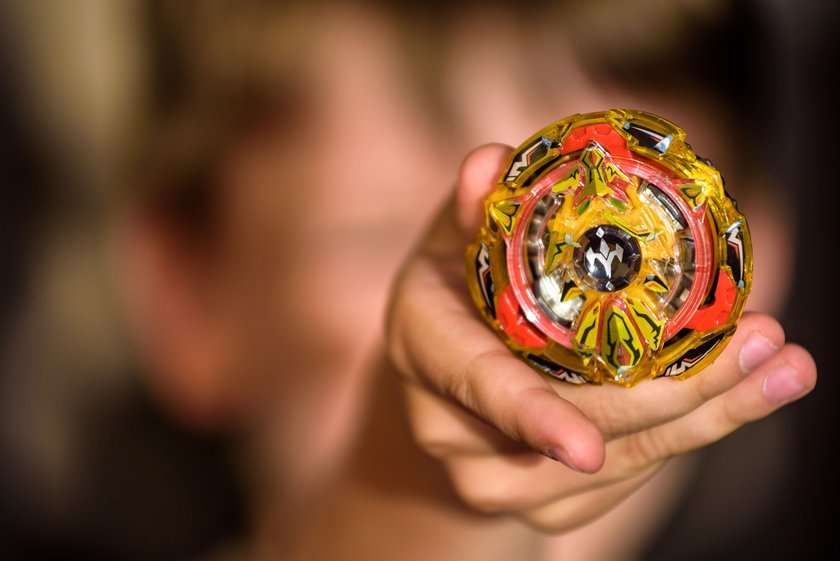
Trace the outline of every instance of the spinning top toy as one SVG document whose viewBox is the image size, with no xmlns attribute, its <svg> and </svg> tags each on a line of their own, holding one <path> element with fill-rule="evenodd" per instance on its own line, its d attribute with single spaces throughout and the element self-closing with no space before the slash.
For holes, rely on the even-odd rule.
<svg viewBox="0 0 840 561">
<path fill-rule="evenodd" d="M 712 362 L 730 340 L 751 285 L 752 255 L 748 225 L 724 189 L 721 175 L 711 162 L 696 155 L 685 141 L 685 133 L 667 120 L 644 111 L 616 110 L 571 116 L 541 130 L 514 151 L 497 185 L 485 200 L 486 220 L 477 240 L 467 251 L 467 276 L 470 293 L 484 318 L 515 353 L 537 370 L 556 379 L 576 384 L 611 382 L 629 387 L 646 378 L 687 378 Z"/>
</svg>

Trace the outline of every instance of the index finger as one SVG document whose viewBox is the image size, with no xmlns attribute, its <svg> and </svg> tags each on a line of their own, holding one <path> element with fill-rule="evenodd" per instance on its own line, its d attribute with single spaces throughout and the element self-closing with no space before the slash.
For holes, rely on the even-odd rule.
<svg viewBox="0 0 840 561">
<path fill-rule="evenodd" d="M 390 314 L 391 350 L 398 368 L 412 379 L 429 387 L 439 394 L 461 405 L 511 438 L 525 443 L 540 452 L 580 471 L 595 472 L 604 462 L 604 440 L 595 425 L 574 405 L 557 395 L 545 379 L 517 359 L 476 317 L 467 301 L 463 273 L 464 236 L 455 205 L 447 205 L 429 233 L 421 251 L 414 256 L 404 272 L 394 297 Z M 458 208 L 474 203 L 493 187 L 506 154 L 496 145 L 474 151 L 462 165 Z M 460 283 L 461 290 L 453 290 L 453 283 Z"/>
</svg>

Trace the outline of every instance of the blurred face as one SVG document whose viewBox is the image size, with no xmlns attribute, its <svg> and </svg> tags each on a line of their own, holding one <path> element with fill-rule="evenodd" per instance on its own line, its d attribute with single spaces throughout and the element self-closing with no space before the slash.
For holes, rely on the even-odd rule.
<svg viewBox="0 0 840 561">
<path fill-rule="evenodd" d="M 291 117 L 268 122 L 239 144 L 227 161 L 221 178 L 222 244 L 213 273 L 231 333 L 238 339 L 235 376 L 248 376 L 248 409 L 274 450 L 271 466 L 281 462 L 289 469 L 310 475 L 313 467 L 326 464 L 347 441 L 345 432 L 353 419 L 353 404 L 363 386 L 361 376 L 381 337 L 383 316 L 391 278 L 427 219 L 450 188 L 460 157 L 440 147 L 416 97 L 406 86 L 407 81 L 395 55 L 398 51 L 394 35 L 380 20 L 351 14 L 327 20 L 300 83 L 299 105 L 282 111 Z"/>
<path fill-rule="evenodd" d="M 446 100 L 453 107 L 454 123 L 435 123 L 412 85 L 411 75 L 399 53 L 405 48 L 394 26 L 374 14 L 337 7 L 323 18 L 298 80 L 297 104 L 281 112 L 286 118 L 269 120 L 239 143 L 224 163 L 221 181 L 222 236 L 214 261 L 208 271 L 233 356 L 226 376 L 236 379 L 242 411 L 265 445 L 259 463 L 274 473 L 289 473 L 295 480 L 317 477 L 317 469 L 339 456 L 355 416 L 367 366 L 376 348 L 390 284 L 400 262 L 432 212 L 444 200 L 463 154 L 478 144 L 495 140 L 516 144 L 542 126 L 569 114 L 625 106 L 663 113 L 689 131 L 694 147 L 727 169 L 716 110 L 699 95 L 687 93 L 681 100 L 635 98 L 618 89 L 596 86 L 562 44 L 534 64 L 544 92 L 536 96 L 517 63 L 526 58 L 522 40 L 506 24 L 502 14 L 482 13 L 461 21 L 442 75 Z M 756 280 L 761 278 L 762 246 L 756 242 Z M 552 73 L 540 74 L 538 68 L 552 68 Z"/>
<path fill-rule="evenodd" d="M 451 187 L 460 160 L 467 151 L 482 142 L 520 139 L 575 105 L 583 79 L 570 63 L 559 63 L 567 73 L 578 77 L 557 108 L 551 103 L 533 105 L 519 88 L 497 78 L 516 65 L 515 37 L 508 33 L 504 21 L 488 13 L 465 21 L 447 76 L 445 95 L 458 109 L 456 123 L 434 123 L 420 95 L 412 89 L 411 70 L 405 67 L 404 47 L 396 27 L 372 12 L 336 8 L 322 21 L 298 84 L 297 106 L 282 111 L 291 118 L 270 122 L 242 142 L 230 158 L 223 174 L 224 244 L 218 274 L 231 305 L 239 310 L 231 316 L 245 336 L 243 361 L 260 361 L 248 370 L 267 374 L 295 404 L 327 398 L 322 387 L 300 402 L 300 395 L 309 385 L 334 384 L 356 372 L 379 338 L 390 280 L 429 216 Z M 442 130 L 460 130 L 457 140 L 441 135 Z M 260 384 L 260 396 L 277 395 Z M 598 107 L 598 99 L 587 99 L 586 107 Z"/>
</svg>

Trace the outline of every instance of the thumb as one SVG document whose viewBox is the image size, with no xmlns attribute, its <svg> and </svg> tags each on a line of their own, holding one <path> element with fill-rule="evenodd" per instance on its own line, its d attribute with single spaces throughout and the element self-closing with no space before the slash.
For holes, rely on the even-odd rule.
<svg viewBox="0 0 840 561">
<path fill-rule="evenodd" d="M 484 214 L 483 201 L 486 196 L 497 184 L 500 176 L 513 148 L 503 144 L 494 143 L 480 146 L 471 152 L 464 160 L 459 171 L 458 185 L 456 191 L 456 217 L 459 228 L 466 237 L 474 237 L 484 220 Z"/>
<path fill-rule="evenodd" d="M 484 220 L 483 199 L 495 188 L 513 148 L 500 144 L 487 144 L 474 149 L 463 161 L 459 170 L 456 190 L 446 201 L 440 213 L 434 220 L 427 231 L 419 249 L 427 254 L 462 260 L 467 244 L 475 240 L 478 231 Z"/>
</svg>

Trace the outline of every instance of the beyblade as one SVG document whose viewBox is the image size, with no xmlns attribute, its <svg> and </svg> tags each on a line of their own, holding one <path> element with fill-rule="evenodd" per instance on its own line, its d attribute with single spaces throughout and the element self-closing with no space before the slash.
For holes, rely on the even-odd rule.
<svg viewBox="0 0 840 561">
<path fill-rule="evenodd" d="M 577 384 L 610 382 L 629 387 L 644 379 L 662 377 L 685 379 L 710 364 L 730 340 L 752 284 L 752 252 L 748 227 L 734 200 L 725 192 L 721 175 L 709 160 L 697 156 L 685 141 L 685 133 L 669 121 L 647 112 L 617 109 L 568 117 L 543 129 L 514 151 L 496 187 L 485 200 L 486 220 L 477 240 L 467 251 L 467 277 L 471 295 L 483 316 L 514 352 L 539 371 L 557 379 Z"/>
</svg>

